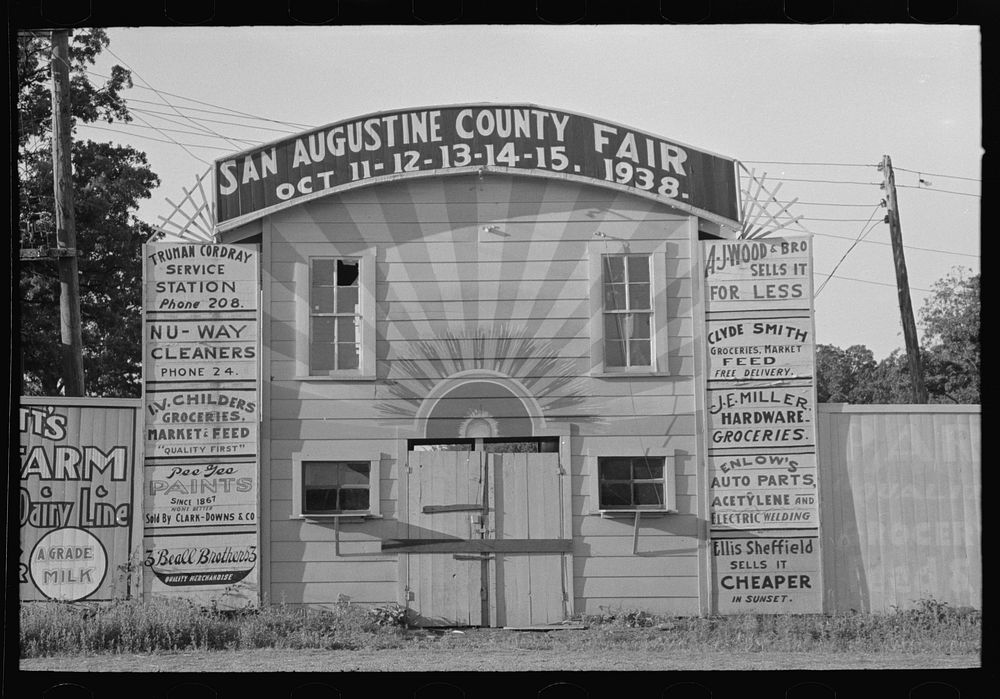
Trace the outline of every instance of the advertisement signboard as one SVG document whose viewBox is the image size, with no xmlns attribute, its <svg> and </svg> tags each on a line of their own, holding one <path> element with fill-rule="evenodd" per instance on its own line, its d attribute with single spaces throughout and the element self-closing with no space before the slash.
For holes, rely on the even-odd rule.
<svg viewBox="0 0 1000 699">
<path fill-rule="evenodd" d="M 193 243 L 157 243 L 144 246 L 144 377 L 143 416 L 144 594 L 183 597 L 195 602 L 231 609 L 259 603 L 258 539 L 259 427 L 259 273 L 257 249 L 239 246 Z"/>
<path fill-rule="evenodd" d="M 125 598 L 135 593 L 132 563 L 138 567 L 139 528 L 138 466 L 139 400 L 24 397 L 18 409 L 20 433 L 20 525 L 19 600 L 102 601 Z"/>
<path fill-rule="evenodd" d="M 641 131 L 583 115 L 531 105 L 474 104 L 422 108 L 373 114 L 342 121 L 219 159 L 214 164 L 215 208 L 219 230 L 225 230 L 258 216 L 322 196 L 359 186 L 409 177 L 492 171 L 592 182 L 651 198 L 719 223 L 736 225 L 738 217 L 738 191 L 735 161 Z"/>
<path fill-rule="evenodd" d="M 815 371 L 811 240 L 806 237 L 761 238 L 733 241 L 703 241 L 702 246 L 705 276 L 706 380 L 706 431 L 712 564 L 712 605 L 717 613 L 756 613 L 821 612 L 823 603 L 819 541 L 819 501 L 816 452 Z"/>
</svg>

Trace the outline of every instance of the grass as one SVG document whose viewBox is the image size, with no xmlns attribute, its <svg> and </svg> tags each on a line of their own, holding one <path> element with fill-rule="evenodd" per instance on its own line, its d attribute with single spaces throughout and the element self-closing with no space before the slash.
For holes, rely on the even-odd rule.
<svg viewBox="0 0 1000 699">
<path fill-rule="evenodd" d="M 20 607 L 20 654 L 22 658 L 86 654 L 124 654 L 195 650 L 300 649 L 355 650 L 410 648 L 508 650 L 640 650 L 646 652 L 681 650 L 757 652 L 827 652 L 976 654 L 981 648 L 982 615 L 978 610 L 956 609 L 934 600 L 922 600 L 914 607 L 880 615 L 858 614 L 832 615 L 750 615 L 719 617 L 660 617 L 636 609 L 610 610 L 580 619 L 589 627 L 584 631 L 562 630 L 548 633 L 514 632 L 486 629 L 458 633 L 406 629 L 404 610 L 396 605 L 368 608 L 342 601 L 330 609 L 320 610 L 278 605 L 232 612 L 204 609 L 178 600 L 158 600 L 149 602 L 125 601 L 105 604 L 27 603 Z"/>
</svg>

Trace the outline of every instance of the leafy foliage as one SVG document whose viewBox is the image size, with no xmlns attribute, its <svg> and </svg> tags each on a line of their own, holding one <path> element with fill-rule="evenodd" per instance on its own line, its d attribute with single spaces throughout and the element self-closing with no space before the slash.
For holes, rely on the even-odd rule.
<svg viewBox="0 0 1000 699">
<path fill-rule="evenodd" d="M 980 381 L 980 307 L 979 274 L 967 278 L 961 270 L 955 270 L 934 284 L 934 294 L 926 299 L 919 313 L 918 324 L 923 332 L 921 354 L 929 403 L 977 403 L 981 402 Z M 818 345 L 816 353 L 817 394 L 819 402 L 840 402 L 858 404 L 899 404 L 912 402 L 910 371 L 905 351 L 897 349 L 881 361 L 876 361 L 871 350 L 863 345 L 854 345 L 845 350 L 832 345 Z"/>
<path fill-rule="evenodd" d="M 927 390 L 944 401 L 960 403 L 981 403 L 980 286 L 980 275 L 967 276 L 962 269 L 956 268 L 934 284 L 934 294 L 926 299 L 919 313 L 923 336 L 922 340 Z"/>
<path fill-rule="evenodd" d="M 72 148 L 74 196 L 86 389 L 89 395 L 129 397 L 139 396 L 141 376 L 141 246 L 154 230 L 134 217 L 138 206 L 160 182 L 150 169 L 145 154 L 131 147 L 74 138 Z M 18 154 L 20 239 L 22 248 L 54 247 L 55 237 L 51 144 L 50 47 L 46 36 L 18 37 Z M 24 394 L 55 395 L 62 390 L 58 269 L 55 261 L 31 261 L 20 265 L 22 390 Z M 101 28 L 76 31 L 70 43 L 71 114 L 80 123 L 130 121 L 122 90 L 132 85 L 129 72 L 117 65 L 112 69 L 110 80 L 95 86 L 86 71 L 109 41 Z"/>
</svg>

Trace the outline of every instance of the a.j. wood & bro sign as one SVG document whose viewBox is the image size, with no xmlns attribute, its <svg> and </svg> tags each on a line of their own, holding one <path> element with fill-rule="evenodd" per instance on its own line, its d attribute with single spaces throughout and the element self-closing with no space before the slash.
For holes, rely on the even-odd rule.
<svg viewBox="0 0 1000 699">
<path fill-rule="evenodd" d="M 814 339 L 811 240 L 803 237 L 767 238 L 739 241 L 704 241 L 702 247 L 705 275 L 706 419 L 714 609 L 719 613 L 762 612 L 822 612 L 821 558 L 819 548 L 819 501 L 816 457 Z"/>
<path fill-rule="evenodd" d="M 725 225 L 738 222 L 736 161 L 637 130 L 587 116 L 530 105 L 499 105 L 477 104 L 425 108 L 372 114 L 343 121 L 217 160 L 214 167 L 216 216 L 219 230 L 225 230 L 261 214 L 354 187 L 410 177 L 484 171 L 506 172 L 598 183 L 664 202 Z"/>
<path fill-rule="evenodd" d="M 259 285 L 258 250 L 251 248 L 216 244 L 166 243 L 145 245 L 144 400 L 144 592 L 148 595 L 181 596 L 204 603 L 241 607 L 258 600 L 258 560 L 259 316 Z"/>
</svg>

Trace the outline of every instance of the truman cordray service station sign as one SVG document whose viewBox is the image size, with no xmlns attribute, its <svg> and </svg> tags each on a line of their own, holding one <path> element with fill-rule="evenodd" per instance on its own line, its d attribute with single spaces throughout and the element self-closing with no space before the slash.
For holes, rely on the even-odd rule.
<svg viewBox="0 0 1000 699">
<path fill-rule="evenodd" d="M 411 177 L 468 172 L 505 172 L 595 182 L 654 199 L 729 226 L 738 221 L 736 161 L 637 130 L 587 116 L 530 105 L 479 105 L 434 107 L 373 114 L 346 120 L 217 160 L 214 164 L 217 229 L 225 230 L 272 211 L 353 187 Z"/>
<path fill-rule="evenodd" d="M 187 597 L 205 603 L 239 607 L 258 601 L 258 552 L 259 328 L 259 251 L 241 246 L 193 243 L 156 243 L 144 247 L 144 485 L 144 594 Z"/>
</svg>

